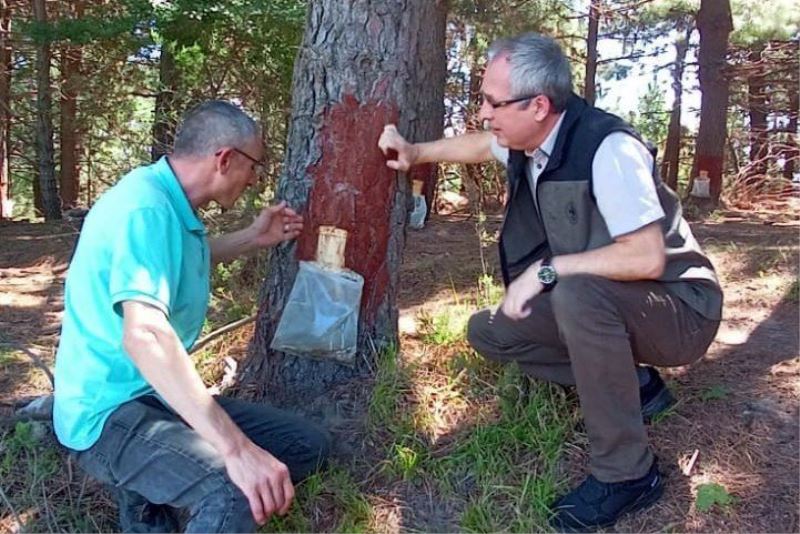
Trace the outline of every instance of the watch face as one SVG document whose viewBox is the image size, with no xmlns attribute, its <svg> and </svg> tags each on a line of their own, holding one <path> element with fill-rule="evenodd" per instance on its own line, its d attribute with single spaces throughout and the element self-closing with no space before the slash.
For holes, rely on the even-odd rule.
<svg viewBox="0 0 800 534">
<path fill-rule="evenodd" d="M 554 284 L 556 280 L 556 273 L 555 269 L 551 266 L 544 266 L 539 269 L 538 274 L 538 279 L 543 285 L 548 286 Z"/>
</svg>

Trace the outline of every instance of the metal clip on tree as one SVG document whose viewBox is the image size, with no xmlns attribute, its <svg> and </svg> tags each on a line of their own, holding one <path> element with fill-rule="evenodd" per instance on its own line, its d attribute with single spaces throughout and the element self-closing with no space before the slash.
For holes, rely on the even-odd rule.
<svg viewBox="0 0 800 534">
<path fill-rule="evenodd" d="M 352 366 L 356 354 L 359 311 L 364 281 L 361 275 L 344 267 L 344 257 L 348 231 L 330 226 L 320 226 L 317 247 L 316 262 L 300 261 L 298 273 L 271 344 L 273 350 L 322 359 L 329 359 Z"/>
</svg>

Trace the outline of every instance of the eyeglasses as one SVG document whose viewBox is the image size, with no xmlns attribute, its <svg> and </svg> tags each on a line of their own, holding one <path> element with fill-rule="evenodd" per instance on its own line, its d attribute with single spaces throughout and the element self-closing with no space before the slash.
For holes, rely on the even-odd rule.
<svg viewBox="0 0 800 534">
<path fill-rule="evenodd" d="M 252 162 L 253 162 L 252 168 L 256 175 L 260 178 L 264 176 L 266 172 L 266 165 L 264 161 L 256 159 L 245 152 L 235 147 L 232 147 L 232 150 L 243 156 Z"/>
<path fill-rule="evenodd" d="M 493 102 L 484 95 L 482 100 L 494 109 L 502 108 L 515 103 L 521 102 L 527 100 L 531 100 L 541 95 L 539 94 L 533 94 L 520 97 L 504 100 L 497 102 Z"/>
</svg>

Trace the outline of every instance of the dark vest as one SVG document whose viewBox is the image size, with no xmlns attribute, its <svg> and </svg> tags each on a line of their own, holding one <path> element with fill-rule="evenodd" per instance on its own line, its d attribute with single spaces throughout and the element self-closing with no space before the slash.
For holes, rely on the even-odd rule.
<svg viewBox="0 0 800 534">
<path fill-rule="evenodd" d="M 546 167 L 537 180 L 536 195 L 539 211 L 532 199 L 527 172 L 527 157 L 523 151 L 510 150 L 507 168 L 509 197 L 499 243 L 502 273 L 506 286 L 528 267 L 547 254 L 558 255 L 583 252 L 611 244 L 613 240 L 595 202 L 593 188 L 592 162 L 597 149 L 606 136 L 614 132 L 625 132 L 642 141 L 640 135 L 619 117 L 590 106 L 580 97 L 573 95 L 568 102 L 566 112 Z M 666 266 L 660 280 L 674 294 L 704 316 L 713 319 L 721 319 L 722 294 L 713 266 L 700 248 L 682 214 L 678 196 L 660 180 L 655 162 L 655 151 L 651 149 L 654 159 L 653 176 L 659 200 L 666 217 L 660 221 L 666 248 Z"/>
</svg>

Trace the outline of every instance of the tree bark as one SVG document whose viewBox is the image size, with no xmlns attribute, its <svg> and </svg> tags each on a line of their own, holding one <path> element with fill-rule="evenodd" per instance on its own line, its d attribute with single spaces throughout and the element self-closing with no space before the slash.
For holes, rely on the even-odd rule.
<svg viewBox="0 0 800 534">
<path fill-rule="evenodd" d="M 175 60 L 173 48 L 174 44 L 166 40 L 162 43 L 159 70 L 159 91 L 156 97 L 154 115 L 153 134 L 153 142 L 151 150 L 151 157 L 154 162 L 171 151 L 175 133 L 176 95 L 179 85 L 179 73 Z"/>
<path fill-rule="evenodd" d="M 788 86 L 789 119 L 788 126 L 789 135 L 786 143 L 787 147 L 781 152 L 786 161 L 783 170 L 783 177 L 787 180 L 793 180 L 795 170 L 800 162 L 800 149 L 797 141 L 798 133 L 798 118 L 800 115 L 800 69 L 796 68 L 796 59 L 800 53 L 800 44 L 796 40 L 791 47 L 792 54 L 795 59 L 795 68 L 791 69 Z"/>
<path fill-rule="evenodd" d="M 81 81 L 82 48 L 78 45 L 72 45 L 66 42 L 61 49 L 61 76 L 62 82 L 60 102 L 60 131 L 61 135 L 60 156 L 60 189 L 62 208 L 67 209 L 75 207 L 78 202 L 79 191 L 80 157 L 81 144 L 80 139 L 80 131 L 77 121 L 77 109 L 78 93 Z M 79 20 L 83 14 L 83 1 L 76 1 L 69 4 L 72 17 Z"/>
<path fill-rule="evenodd" d="M 587 42 L 587 57 L 585 69 L 584 88 L 584 97 L 592 106 L 595 101 L 596 79 L 596 74 L 598 54 L 597 47 L 599 24 L 599 17 L 601 4 L 601 0 L 591 0 L 589 12 Z"/>
<path fill-rule="evenodd" d="M 751 182 L 762 179 L 767 170 L 768 132 L 767 118 L 768 110 L 768 103 L 765 91 L 764 67 L 762 63 L 763 43 L 755 43 L 748 53 L 748 63 L 753 72 L 747 79 L 748 89 L 748 101 L 750 153 L 749 158 L 750 163 L 747 182 Z"/>
<path fill-rule="evenodd" d="M 440 88 L 428 93 L 420 90 L 433 81 L 417 70 L 424 54 L 444 57 L 443 43 L 434 24 L 445 24 L 438 11 L 446 8 L 440 0 L 410 0 L 404 3 L 388 0 L 363 0 L 345 3 L 338 0 L 312 0 L 309 5 L 305 36 L 296 61 L 293 80 L 293 109 L 283 170 L 277 196 L 304 213 L 306 227 L 295 243 L 278 247 L 271 254 L 253 342 L 240 379 L 241 394 L 258 398 L 268 397 L 277 404 L 307 403 L 333 385 L 371 373 L 377 351 L 397 343 L 397 311 L 395 303 L 410 189 L 406 175 L 397 175 L 385 166 L 385 159 L 376 144 L 384 125 L 393 122 L 408 139 L 421 139 L 428 119 L 419 112 L 430 107 L 421 100 L 442 94 Z M 320 225 L 332 225 L 349 231 L 344 266 L 361 274 L 365 281 L 359 319 L 358 352 L 354 367 L 271 351 L 269 346 L 295 276 L 299 260 L 314 260 L 318 231 Z"/>
<path fill-rule="evenodd" d="M 10 167 L 8 157 L 8 152 L 11 115 L 10 109 L 11 95 L 10 79 L 11 75 L 11 62 L 12 48 L 10 31 L 11 27 L 11 12 L 8 0 L 0 0 L 0 220 L 10 218 L 12 214 L 10 212 L 11 185 L 10 180 Z"/>
<path fill-rule="evenodd" d="M 700 117 L 692 175 L 697 177 L 699 170 L 707 170 L 710 180 L 710 191 L 712 203 L 718 204 L 722 188 L 722 175 L 724 167 L 724 156 L 727 125 L 727 109 L 729 90 L 729 83 L 726 74 L 726 55 L 729 35 L 733 27 L 729 0 L 702 0 L 696 23 L 700 34 L 700 41 L 698 57 L 699 71 L 699 84 L 702 95 Z"/>
<path fill-rule="evenodd" d="M 50 82 L 51 46 L 47 38 L 43 38 L 41 42 L 37 44 L 37 95 L 36 112 L 37 116 L 36 133 L 36 148 L 40 189 L 43 213 L 46 220 L 61 219 L 61 210 L 55 171 L 53 133 L 51 110 L 52 103 Z M 46 4 L 45 0 L 32 0 L 35 21 L 39 23 L 47 23 Z"/>
<path fill-rule="evenodd" d="M 664 154 L 662 161 L 661 175 L 669 186 L 677 192 L 681 143 L 681 113 L 683 86 L 682 79 L 685 66 L 685 60 L 691 28 L 687 33 L 675 42 L 676 57 L 672 72 L 673 78 L 672 86 L 674 95 Z"/>
</svg>

